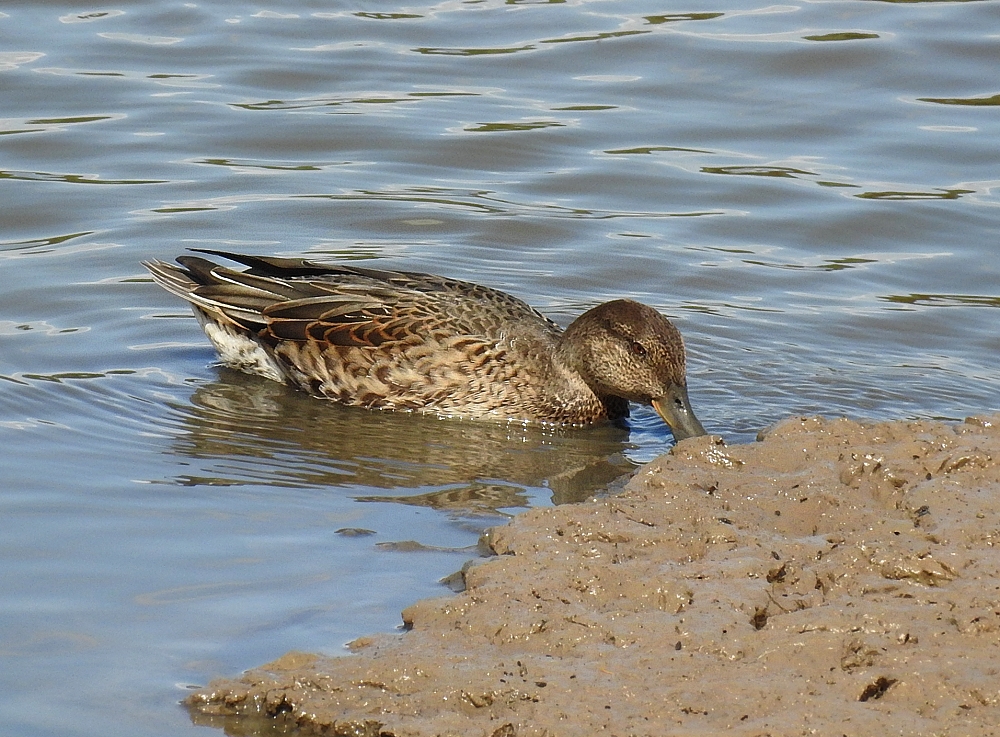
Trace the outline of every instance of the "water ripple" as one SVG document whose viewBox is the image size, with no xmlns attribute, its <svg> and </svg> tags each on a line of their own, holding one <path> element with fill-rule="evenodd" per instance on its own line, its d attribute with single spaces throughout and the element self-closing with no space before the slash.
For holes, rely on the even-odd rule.
<svg viewBox="0 0 1000 737">
<path fill-rule="evenodd" d="M 123 185 L 165 184 L 169 180 L 135 179 L 101 179 L 99 175 L 58 173 L 38 171 L 20 171 L 0 170 L 0 179 L 10 179 L 26 181 L 60 182 L 74 184 Z"/>
<path fill-rule="evenodd" d="M 105 20 L 124 15 L 125 11 L 116 8 L 116 10 L 96 11 L 60 16 L 59 21 L 66 24 L 81 23 L 87 23 Z"/>
<path fill-rule="evenodd" d="M 1000 94 L 995 94 L 988 97 L 954 98 L 934 98 L 928 97 L 916 98 L 920 101 L 945 105 L 950 105 L 980 107 L 989 107 L 1000 106 Z"/>
<path fill-rule="evenodd" d="M 665 218 L 714 216 L 726 214 L 725 210 L 656 211 L 601 210 L 508 199 L 491 190 L 462 190 L 439 187 L 389 187 L 379 190 L 358 190 L 340 193 L 295 195 L 269 194 L 221 197 L 167 204 L 147 211 L 149 215 L 178 214 L 231 209 L 251 203 L 305 200 L 327 200 L 337 202 L 387 202 L 402 205 L 426 205 L 475 213 L 513 217 L 543 215 L 550 218 L 596 219 L 600 220 Z"/>
<path fill-rule="evenodd" d="M 0 119 L 0 135 L 6 135 L 24 133 L 57 132 L 65 130 L 67 126 L 124 119 L 125 115 L 106 115 L 78 115 L 70 117 L 48 118 L 12 118 Z"/>
</svg>

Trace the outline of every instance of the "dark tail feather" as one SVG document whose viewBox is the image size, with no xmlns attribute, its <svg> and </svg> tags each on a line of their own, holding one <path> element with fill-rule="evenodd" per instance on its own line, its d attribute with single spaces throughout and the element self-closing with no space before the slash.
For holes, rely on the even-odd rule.
<svg viewBox="0 0 1000 737">
<path fill-rule="evenodd" d="M 332 268 L 301 259 L 273 257 L 261 257 L 210 249 L 192 248 L 192 251 L 218 256 L 250 267 L 252 275 L 267 276 L 282 278 L 318 276 L 330 273 Z M 187 266 L 181 259 L 196 259 L 196 257 L 181 257 L 176 260 Z"/>
</svg>

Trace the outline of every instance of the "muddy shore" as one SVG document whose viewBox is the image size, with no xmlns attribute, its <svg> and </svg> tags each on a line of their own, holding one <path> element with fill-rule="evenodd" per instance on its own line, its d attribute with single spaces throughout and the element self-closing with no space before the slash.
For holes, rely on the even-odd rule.
<svg viewBox="0 0 1000 737">
<path fill-rule="evenodd" d="M 529 511 L 488 535 L 495 556 L 467 569 L 465 593 L 416 603 L 402 613 L 408 632 L 359 638 L 346 658 L 292 653 L 234 679 L 215 681 L 186 699 L 194 720 L 240 734 L 271 718 L 322 735 L 549 737 L 608 735 L 1000 735 L 1000 525 L 1000 416 L 970 418 L 963 423 L 911 422 L 877 423 L 800 418 L 784 421 L 754 444 L 727 446 L 714 437 L 692 438 L 638 471 L 621 494 L 585 503 Z"/>
</svg>

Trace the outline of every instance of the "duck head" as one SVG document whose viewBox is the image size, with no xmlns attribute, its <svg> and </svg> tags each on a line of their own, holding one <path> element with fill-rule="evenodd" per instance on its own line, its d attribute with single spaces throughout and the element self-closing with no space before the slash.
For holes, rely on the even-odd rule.
<svg viewBox="0 0 1000 737">
<path fill-rule="evenodd" d="M 686 387 L 686 365 L 683 341 L 677 328 L 666 318 L 649 306 L 630 300 L 615 300 L 598 306 L 582 314 L 566 330 L 561 339 L 558 350 L 562 359 L 580 374 L 591 389 L 603 401 L 616 398 L 652 406 L 670 428 L 676 440 L 708 434 L 691 409 Z"/>
</svg>

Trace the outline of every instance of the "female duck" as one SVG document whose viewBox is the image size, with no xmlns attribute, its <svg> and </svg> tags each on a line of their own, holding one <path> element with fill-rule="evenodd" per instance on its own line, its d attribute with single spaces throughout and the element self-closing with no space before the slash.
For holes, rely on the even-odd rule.
<svg viewBox="0 0 1000 737">
<path fill-rule="evenodd" d="M 498 290 L 433 275 L 379 270 L 293 259 L 251 256 L 204 250 L 250 267 L 242 272 L 196 256 L 179 256 L 177 266 L 160 261 L 143 263 L 159 285 L 189 302 L 224 363 L 348 405 L 422 412 L 445 416 L 581 425 L 628 416 L 628 401 L 652 405 L 678 439 L 706 434 L 687 400 L 684 345 L 676 327 L 651 307 L 629 300 L 614 300 L 585 312 L 564 331 L 521 300 Z"/>
</svg>

